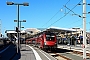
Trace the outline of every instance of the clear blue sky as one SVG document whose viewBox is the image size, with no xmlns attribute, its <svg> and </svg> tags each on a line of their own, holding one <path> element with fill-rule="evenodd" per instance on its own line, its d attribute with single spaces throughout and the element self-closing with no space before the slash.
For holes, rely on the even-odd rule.
<svg viewBox="0 0 90 60">
<path fill-rule="evenodd" d="M 13 30 L 16 25 L 17 27 L 17 23 L 13 21 L 16 19 L 17 19 L 17 6 L 14 5 L 10 6 L 6 4 L 6 1 L 10 1 L 10 2 L 12 1 L 18 3 L 28 2 L 29 4 L 29 6 L 20 6 L 20 20 L 24 20 L 28 21 L 24 23 L 23 21 L 22 26 L 24 26 L 26 28 L 47 28 L 51 26 L 54 26 L 63 28 L 67 28 L 78 27 L 83 28 L 82 22 L 83 24 L 82 18 L 80 18 L 77 16 L 72 16 L 73 13 L 71 12 L 63 18 L 61 19 L 59 19 L 65 15 L 65 10 L 67 14 L 70 11 L 67 8 L 63 7 L 66 3 L 66 6 L 70 9 L 71 9 L 77 4 L 78 4 L 80 1 L 81 5 L 83 0 L 82 1 L 80 0 L 69 0 L 71 1 L 67 0 L 1 0 L 0 3 L 0 17 L 2 24 L 2 32 L 3 34 L 5 30 Z M 82 16 L 82 5 L 80 6 L 76 6 L 72 11 Z M 86 27 L 87 31 L 90 31 L 89 28 L 90 30 L 90 23 L 89 25 L 90 19 L 90 14 L 87 14 L 87 18 L 86 23 L 87 21 Z M 90 6 L 87 6 L 87 12 L 89 12 L 90 10 Z M 90 3 L 90 1 L 88 0 L 87 1 L 87 3 Z"/>
</svg>

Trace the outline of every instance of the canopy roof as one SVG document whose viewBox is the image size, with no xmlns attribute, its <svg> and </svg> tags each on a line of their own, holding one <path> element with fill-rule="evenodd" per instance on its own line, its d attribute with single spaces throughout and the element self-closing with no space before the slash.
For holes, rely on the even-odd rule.
<svg viewBox="0 0 90 60">
<path fill-rule="evenodd" d="M 14 30 L 6 30 L 5 33 L 18 33 Z M 19 32 L 21 33 L 25 33 L 24 29 L 23 31 Z"/>
<path fill-rule="evenodd" d="M 50 31 L 56 33 L 67 33 L 76 32 L 76 30 L 72 29 L 63 28 L 55 27 L 51 27 L 49 28 L 44 30 L 41 32 L 46 31 Z"/>
</svg>

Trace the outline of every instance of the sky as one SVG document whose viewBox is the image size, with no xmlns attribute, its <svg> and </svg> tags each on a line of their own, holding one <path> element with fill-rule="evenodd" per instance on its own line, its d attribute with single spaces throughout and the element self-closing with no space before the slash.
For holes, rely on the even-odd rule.
<svg viewBox="0 0 90 60">
<path fill-rule="evenodd" d="M 22 30 L 28 28 L 48 28 L 53 26 L 56 27 L 67 28 L 71 28 L 76 27 L 83 28 L 83 22 L 82 18 L 78 17 L 78 15 L 81 15 L 82 17 L 83 9 L 83 5 L 77 5 L 78 3 L 82 4 L 83 0 L 2 0 L 0 2 L 0 15 L 1 27 L 1 31 L 3 35 L 6 29 L 7 30 L 14 30 L 17 25 L 17 23 L 13 21 L 16 20 L 17 20 L 17 6 L 15 5 L 11 5 L 11 6 L 6 4 L 7 1 L 10 2 L 19 3 L 28 2 L 29 4 L 29 6 L 20 6 L 20 8 L 19 13 L 20 11 L 19 19 L 20 21 L 25 20 L 26 20 L 26 22 L 22 22 L 21 25 L 22 26 L 24 26 L 24 28 L 22 28 Z M 87 14 L 86 17 L 86 30 L 89 31 L 90 31 L 90 14 Z M 86 12 L 90 12 L 90 6 L 87 5 L 86 8 Z M 87 4 L 90 3 L 90 1 L 88 0 L 86 0 Z M 79 14 L 77 15 L 72 15 L 74 14 Z"/>
</svg>

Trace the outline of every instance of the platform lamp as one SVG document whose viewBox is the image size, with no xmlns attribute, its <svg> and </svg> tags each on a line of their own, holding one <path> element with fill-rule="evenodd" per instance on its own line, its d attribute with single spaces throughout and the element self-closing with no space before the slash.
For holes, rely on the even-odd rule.
<svg viewBox="0 0 90 60">
<path fill-rule="evenodd" d="M 21 35 L 21 28 L 25 28 L 21 26 L 21 22 L 26 22 L 26 20 L 21 20 L 19 21 L 20 23 L 19 34 L 19 38 Z M 21 48 L 20 42 L 21 38 L 20 37 L 19 44 L 19 48 Z M 14 22 L 18 22 L 18 20 L 14 20 Z"/>
<path fill-rule="evenodd" d="M 23 5 L 24 6 L 29 6 L 29 3 L 18 3 L 10 2 L 6 2 L 7 5 L 17 5 L 17 12 L 18 10 L 17 15 L 18 20 L 17 18 L 18 21 L 17 22 L 17 28 L 19 28 L 19 6 Z M 18 40 L 19 42 L 19 32 L 17 32 Z M 18 52 L 19 49 L 18 48 L 18 43 L 17 46 L 17 54 Z"/>
</svg>

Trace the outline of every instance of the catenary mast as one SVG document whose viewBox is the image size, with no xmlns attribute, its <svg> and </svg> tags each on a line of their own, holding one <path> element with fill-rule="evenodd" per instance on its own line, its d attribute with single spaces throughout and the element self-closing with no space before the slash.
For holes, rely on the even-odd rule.
<svg viewBox="0 0 90 60">
<path fill-rule="evenodd" d="M 83 59 L 86 60 L 86 0 L 83 0 Z"/>
</svg>

